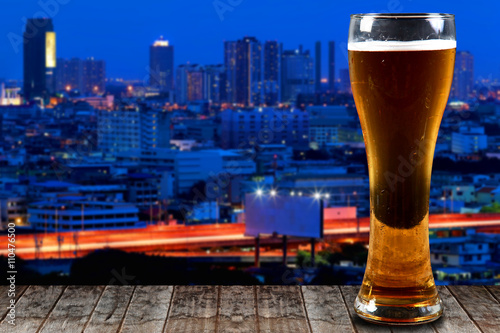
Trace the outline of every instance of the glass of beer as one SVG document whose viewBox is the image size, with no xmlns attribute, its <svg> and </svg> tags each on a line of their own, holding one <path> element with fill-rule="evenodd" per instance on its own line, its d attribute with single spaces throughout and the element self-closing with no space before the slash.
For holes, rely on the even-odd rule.
<svg viewBox="0 0 500 333">
<path fill-rule="evenodd" d="M 353 94 L 363 133 L 368 162 L 370 193 L 370 235 L 368 260 L 362 286 L 354 304 L 356 313 L 365 320 L 380 323 L 407 325 L 429 322 L 438 319 L 444 310 L 436 289 L 431 268 L 428 232 L 428 215 L 431 172 L 436 141 L 442 116 L 447 102 L 452 81 L 456 49 L 454 14 L 359 14 L 351 16 L 348 49 L 350 76 Z"/>
</svg>

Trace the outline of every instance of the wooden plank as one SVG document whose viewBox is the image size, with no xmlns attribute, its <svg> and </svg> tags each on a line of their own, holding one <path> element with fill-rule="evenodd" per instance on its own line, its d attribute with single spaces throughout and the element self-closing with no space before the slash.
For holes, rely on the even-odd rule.
<svg viewBox="0 0 500 333">
<path fill-rule="evenodd" d="M 85 333 L 116 332 L 119 328 L 132 296 L 135 287 L 127 285 L 123 286 L 109 285 L 105 289 L 97 305 L 94 310 L 90 319 L 84 331 Z"/>
<path fill-rule="evenodd" d="M 175 286 L 166 327 L 166 332 L 171 333 L 179 332 L 188 333 L 211 333 L 216 331 L 216 324 L 218 304 L 219 287 L 215 286 Z"/>
<path fill-rule="evenodd" d="M 304 305 L 302 300 L 300 288 L 297 286 L 257 286 L 257 308 L 259 331 L 263 333 L 282 333 L 289 332 L 294 333 L 311 332 L 306 316 Z"/>
<path fill-rule="evenodd" d="M 500 307 L 498 302 L 488 291 L 484 286 L 449 286 L 448 288 L 477 326 L 485 333 L 492 332 L 496 333 L 499 332 L 500 322 Z"/>
<path fill-rule="evenodd" d="M 44 323 L 40 332 L 81 332 L 84 328 L 92 313 L 104 289 L 104 286 L 68 286 L 53 309 Z"/>
<path fill-rule="evenodd" d="M 165 324 L 172 295 L 173 286 L 137 286 L 134 292 L 126 313 L 120 332 L 146 332 L 151 333 L 158 332 L 162 332 Z"/>
<path fill-rule="evenodd" d="M 255 293 L 255 287 L 249 286 L 223 286 L 220 290 L 219 312 L 217 320 L 218 321 L 217 332 L 224 333 L 252 333 L 257 332 Z"/>
<path fill-rule="evenodd" d="M 438 292 L 443 302 L 444 308 L 443 314 L 441 318 L 430 324 L 440 333 L 475 333 L 480 331 L 470 319 L 467 314 L 457 301 L 445 286 L 438 286 Z"/>
<path fill-rule="evenodd" d="M 64 290 L 65 286 L 30 286 L 16 303 L 16 314 L 15 327 L 7 322 L 9 318 L 5 318 L 0 325 L 0 332 L 36 332 L 52 309 Z"/>
<path fill-rule="evenodd" d="M 302 289 L 305 306 L 310 324 L 313 332 L 318 333 L 345 332 L 353 332 L 354 329 L 350 320 L 348 310 L 347 310 L 338 286 L 303 286 Z"/>
<path fill-rule="evenodd" d="M 486 287 L 488 290 L 493 296 L 497 301 L 498 302 L 500 303 L 500 286 L 496 285 L 498 286 L 488 286 Z"/>
<path fill-rule="evenodd" d="M 1 285 L 0 288 L 0 320 L 4 320 L 9 310 L 7 307 L 10 305 L 10 301 L 12 298 L 8 295 L 10 287 L 9 285 Z M 29 286 L 23 285 L 16 285 L 15 292 L 15 297 L 16 303 L 23 294 L 28 287 Z"/>
</svg>

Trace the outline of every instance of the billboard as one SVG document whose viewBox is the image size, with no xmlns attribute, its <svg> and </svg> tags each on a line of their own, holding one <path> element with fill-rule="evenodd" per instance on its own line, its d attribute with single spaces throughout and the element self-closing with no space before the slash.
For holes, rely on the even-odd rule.
<svg viewBox="0 0 500 333">
<path fill-rule="evenodd" d="M 319 238 L 323 238 L 323 201 L 312 197 L 292 196 L 246 194 L 245 199 L 245 216 L 246 224 L 245 235 L 257 237 L 260 234 L 275 234 L 300 237 Z"/>
<path fill-rule="evenodd" d="M 55 68 L 56 66 L 56 37 L 55 32 L 46 32 L 46 40 L 45 38 L 46 44 L 46 68 Z"/>
</svg>

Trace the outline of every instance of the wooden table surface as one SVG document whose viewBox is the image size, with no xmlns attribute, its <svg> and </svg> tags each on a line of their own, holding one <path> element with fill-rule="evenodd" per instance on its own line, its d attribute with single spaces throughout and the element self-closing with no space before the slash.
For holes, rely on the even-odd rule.
<svg viewBox="0 0 500 333">
<path fill-rule="evenodd" d="M 33 286 L 17 286 L 16 303 L 16 327 L 7 322 L 7 307 L 9 300 L 7 296 L 7 286 L 0 286 L 0 332 L 140 332 L 151 333 L 160 332 L 200 333 L 217 332 L 260 332 L 273 333 L 290 332 L 294 333 L 309 332 L 451 332 L 500 332 L 500 286 L 460 286 L 438 287 L 445 306 L 444 316 L 433 323 L 417 326 L 398 327 L 378 326 L 364 322 L 354 314 L 352 305 L 358 292 L 359 286 L 128 286 Z"/>
</svg>

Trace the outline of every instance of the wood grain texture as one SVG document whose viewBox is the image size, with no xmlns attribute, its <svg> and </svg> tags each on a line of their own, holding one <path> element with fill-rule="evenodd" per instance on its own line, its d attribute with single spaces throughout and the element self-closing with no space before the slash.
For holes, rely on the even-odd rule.
<svg viewBox="0 0 500 333">
<path fill-rule="evenodd" d="M 166 327 L 166 332 L 171 333 L 181 332 L 186 333 L 210 333 L 216 331 L 216 323 L 218 304 L 219 287 L 215 286 L 176 286 L 174 291 Z"/>
<path fill-rule="evenodd" d="M 348 332 L 353 332 L 353 328 L 349 318 L 349 314 L 344 302 L 338 286 L 303 286 L 302 290 L 305 306 L 312 331 L 315 333 Z"/>
<path fill-rule="evenodd" d="M 0 325 L 0 332 L 109 332 L 230 333 L 274 333 L 291 332 L 295 333 L 352 332 L 412 332 L 455 333 L 500 332 L 500 286 L 461 286 L 437 287 L 445 308 L 443 317 L 430 324 L 416 326 L 394 327 L 373 325 L 362 320 L 354 313 L 353 305 L 359 286 L 185 286 L 67 286 L 21 286 L 17 288 L 16 327 L 9 325 L 4 318 Z M 2 294 L 0 303 L 6 306 L 9 299 Z M 8 286 L 0 286 L 0 293 L 7 293 Z"/>
<path fill-rule="evenodd" d="M 9 332 L 13 333 L 18 332 L 36 332 L 47 317 L 64 290 L 65 286 L 30 286 L 16 304 L 16 315 L 15 326 L 13 326 L 7 322 L 8 318 L 4 319 L 0 325 L 0 332 Z"/>
<path fill-rule="evenodd" d="M 9 310 L 7 308 L 10 304 L 11 299 L 8 295 L 8 294 L 10 287 L 7 285 L 1 285 L 0 288 L 0 320 L 4 320 Z M 22 295 L 28 287 L 29 286 L 25 286 L 21 285 L 16 287 L 14 300 L 15 299 L 17 303 L 17 301 Z"/>
<path fill-rule="evenodd" d="M 488 286 L 486 287 L 488 290 L 493 296 L 497 301 L 500 305 L 500 286 L 496 285 L 498 286 Z"/>
<path fill-rule="evenodd" d="M 217 321 L 217 332 L 222 333 L 253 333 L 257 332 L 256 312 L 255 291 L 255 287 L 249 286 L 224 286 L 220 288 L 219 301 L 219 311 Z"/>
<path fill-rule="evenodd" d="M 106 287 L 98 303 L 95 308 L 87 325 L 84 331 L 86 333 L 116 332 L 118 329 L 124 317 L 127 308 L 131 299 L 132 294 L 134 290 L 134 286 L 119 286 L 111 285 Z"/>
<path fill-rule="evenodd" d="M 59 332 L 82 332 L 92 313 L 104 289 L 104 286 L 68 286 L 64 291 L 64 292 L 44 323 L 40 332 L 46 333 Z"/>
<path fill-rule="evenodd" d="M 137 286 L 132 296 L 121 327 L 121 333 L 128 332 L 134 333 L 139 332 L 147 332 L 149 333 L 162 332 L 166 321 L 173 288 L 172 286 Z"/>
<path fill-rule="evenodd" d="M 480 331 L 470 319 L 464 309 L 462 309 L 460 305 L 450 292 L 445 286 L 438 286 L 438 292 L 443 302 L 444 308 L 443 314 L 441 318 L 431 324 L 439 333 L 478 333 Z"/>
<path fill-rule="evenodd" d="M 263 333 L 282 333 L 289 332 L 296 333 L 311 332 L 307 319 L 301 295 L 300 287 L 296 286 L 257 286 L 257 310 L 259 326 L 259 331 Z"/>
<path fill-rule="evenodd" d="M 477 326 L 485 333 L 498 333 L 500 330 L 500 305 L 498 302 L 484 286 L 449 286 L 448 288 Z"/>
</svg>

